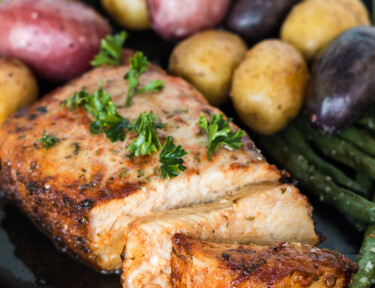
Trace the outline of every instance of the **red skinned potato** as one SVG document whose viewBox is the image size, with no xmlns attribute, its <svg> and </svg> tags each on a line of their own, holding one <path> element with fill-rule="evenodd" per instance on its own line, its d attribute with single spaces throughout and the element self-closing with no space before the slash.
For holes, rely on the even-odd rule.
<svg viewBox="0 0 375 288">
<path fill-rule="evenodd" d="M 147 4 L 152 28 L 165 39 L 170 40 L 179 40 L 205 29 L 214 27 L 219 24 L 224 17 L 229 7 L 231 0 L 151 0 L 147 0 Z"/>
<path fill-rule="evenodd" d="M 95 54 L 99 51 L 101 38 L 111 33 L 111 29 L 107 23 L 97 12 L 80 2 L 61 0 L 4 0 L 0 5 L 0 56 L 11 56 L 20 59 L 35 71 L 38 76 L 51 80 L 59 82 L 68 80 L 81 74 L 90 68 L 90 62 Z"/>
</svg>

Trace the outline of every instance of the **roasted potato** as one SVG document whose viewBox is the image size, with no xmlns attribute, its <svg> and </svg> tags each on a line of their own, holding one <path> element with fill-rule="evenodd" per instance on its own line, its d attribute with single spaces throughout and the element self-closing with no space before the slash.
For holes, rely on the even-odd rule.
<svg viewBox="0 0 375 288">
<path fill-rule="evenodd" d="M 326 133 L 331 133 L 344 127 L 355 121 L 365 113 L 368 108 L 374 105 L 375 82 L 373 80 L 375 77 L 375 66 L 373 62 L 375 58 L 375 27 L 360 26 L 347 30 L 338 37 L 325 49 L 325 53 L 316 59 L 314 63 L 307 91 L 306 109 L 310 119 L 318 129 Z"/>
<path fill-rule="evenodd" d="M 247 52 L 245 60 L 239 65 L 234 74 L 231 92 L 233 103 L 236 110 L 241 119 L 253 130 L 262 134 L 271 134 L 280 130 L 297 115 L 300 110 L 303 103 L 309 73 L 304 59 L 301 53 L 292 46 L 279 40 L 266 40 L 258 44 L 253 48 Z"/>
<path fill-rule="evenodd" d="M 353 12 L 356 18 L 358 25 L 360 25 L 369 26 L 371 23 L 368 10 L 367 9 L 363 2 L 359 0 L 326 0 L 329 1 L 334 2 L 339 4 L 346 8 L 349 11 Z"/>
<path fill-rule="evenodd" d="M 149 28 L 150 26 L 147 9 L 146 0 L 102 0 L 102 4 L 104 8 L 107 12 L 117 23 L 126 28 L 134 30 L 144 30 Z"/>
<path fill-rule="evenodd" d="M 147 0 L 148 9 L 152 28 L 165 39 L 172 40 L 177 40 L 182 39 L 199 31 L 209 28 L 215 27 L 224 17 L 228 9 L 231 0 L 151 0 Z"/>
<path fill-rule="evenodd" d="M 19 0 L 15 1 L 5 0 L 0 4 L 0 56 L 16 57 L 24 62 L 41 77 L 56 81 L 65 81 L 79 75 L 90 68 L 90 62 L 100 47 L 100 40 L 107 34 L 111 33 L 111 29 L 107 23 L 97 12 L 78 1 L 54 0 Z"/>
<path fill-rule="evenodd" d="M 225 23 L 228 29 L 238 34 L 251 43 L 255 43 L 272 36 L 276 36 L 279 32 L 280 27 L 282 22 L 294 4 L 295 4 L 301 0 L 265 0 L 261 1 L 257 0 L 237 0 L 232 2 Z"/>
<path fill-rule="evenodd" d="M 11 114 L 20 108 L 31 103 L 38 98 L 38 86 L 35 77 L 29 68 L 20 61 L 15 59 L 0 58 L 0 124 L 4 121 L 9 114 Z"/>
<path fill-rule="evenodd" d="M 180 76 L 192 84 L 201 91 L 211 104 L 216 105 L 224 104 L 228 100 L 231 81 L 234 69 L 237 67 L 245 55 L 247 47 L 243 40 L 238 36 L 230 32 L 215 30 L 208 30 L 196 34 L 178 44 L 173 51 L 170 57 L 169 64 L 169 73 Z"/>
<path fill-rule="evenodd" d="M 300 50 L 308 60 L 311 60 L 321 48 L 344 31 L 356 26 L 365 25 L 369 25 L 370 22 L 362 3 L 358 0 L 306 0 L 295 6 L 284 22 L 281 31 L 281 39 L 292 44 Z"/>
</svg>

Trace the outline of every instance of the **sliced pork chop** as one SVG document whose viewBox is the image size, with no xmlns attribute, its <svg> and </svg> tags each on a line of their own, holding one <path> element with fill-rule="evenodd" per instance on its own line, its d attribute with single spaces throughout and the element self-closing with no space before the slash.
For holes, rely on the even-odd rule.
<svg viewBox="0 0 375 288">
<path fill-rule="evenodd" d="M 358 267 L 348 259 L 338 253 L 298 243 L 280 243 L 270 246 L 222 244 L 194 240 L 183 235 L 176 234 L 172 240 L 171 280 L 173 287 L 178 288 L 229 288 L 233 287 L 240 288 L 279 288 L 283 287 L 340 288 L 347 287 L 352 274 L 357 271 Z"/>
<path fill-rule="evenodd" d="M 213 203 L 199 205 L 194 207 L 177 209 L 137 219 L 132 225 L 123 256 L 123 267 L 122 282 L 124 288 L 170 287 L 170 260 L 172 248 L 171 238 L 176 233 L 182 233 L 198 239 L 230 243 L 255 243 L 265 245 L 271 244 L 281 241 L 296 241 L 313 245 L 318 244 L 318 238 L 314 230 L 314 224 L 311 218 L 311 208 L 305 197 L 301 195 L 295 187 L 288 185 L 267 184 L 269 185 L 253 185 L 242 188 L 229 198 L 223 199 Z"/>
<path fill-rule="evenodd" d="M 120 105 L 124 104 L 128 88 L 127 82 L 123 78 L 129 66 L 97 68 L 78 79 L 53 92 L 28 109 L 21 110 L 3 124 L 0 131 L 0 190 L 4 191 L 7 198 L 15 203 L 60 246 L 83 261 L 103 270 L 113 270 L 121 267 L 120 255 L 128 233 L 128 227 L 135 217 L 149 215 L 156 212 L 203 203 L 211 202 L 232 192 L 249 183 L 278 182 L 281 172 L 265 161 L 248 136 L 243 137 L 244 146 L 239 150 L 231 151 L 222 147 L 214 153 L 212 161 L 207 160 L 207 137 L 196 124 L 201 114 L 222 113 L 218 109 L 211 107 L 200 93 L 180 78 L 169 76 L 157 66 L 151 66 L 148 72 L 139 77 L 141 87 L 155 79 L 166 80 L 163 92 L 138 95 L 133 98 L 131 107 L 119 109 L 119 113 L 133 122 L 141 112 L 153 111 L 166 126 L 158 131 L 162 144 L 167 136 L 172 136 L 176 145 L 181 145 L 189 153 L 184 159 L 187 170 L 172 180 L 160 178 L 159 151 L 151 156 L 129 158 L 125 149 L 137 135 L 128 131 L 125 141 L 112 143 L 104 134 L 90 135 L 88 124 L 91 118 L 83 108 L 72 111 L 60 107 L 60 103 L 82 89 L 92 93 L 100 87 L 101 83 L 112 96 L 114 102 Z M 44 132 L 51 134 L 61 140 L 49 150 L 40 147 L 39 142 Z M 233 125 L 234 130 L 239 129 Z"/>
</svg>

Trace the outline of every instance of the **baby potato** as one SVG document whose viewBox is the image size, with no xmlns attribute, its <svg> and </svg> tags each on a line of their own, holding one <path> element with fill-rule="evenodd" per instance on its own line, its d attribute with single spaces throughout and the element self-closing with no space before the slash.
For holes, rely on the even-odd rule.
<svg viewBox="0 0 375 288">
<path fill-rule="evenodd" d="M 107 22 L 101 15 L 88 5 L 80 1 L 52 0 L 19 0 L 15 1 L 1 1 L 0 6 L 0 56 L 7 57 L 14 57 L 24 62 L 39 77 L 56 82 L 64 82 L 80 75 L 91 68 L 90 62 L 100 49 L 101 39 L 111 32 L 111 28 Z"/>
<path fill-rule="evenodd" d="M 202 30 L 213 28 L 221 22 L 227 13 L 231 0 L 147 0 L 147 5 L 151 26 L 160 36 L 167 40 L 181 40 Z"/>
<path fill-rule="evenodd" d="M 38 88 L 36 80 L 30 69 L 19 60 L 6 58 L 0 58 L 0 124 L 4 121 L 8 115 L 13 113 L 20 108 L 29 104 L 36 100 L 38 95 Z"/>
<path fill-rule="evenodd" d="M 369 26 L 371 23 L 368 10 L 367 9 L 363 2 L 359 0 L 326 0 L 329 1 L 336 2 L 344 7 L 349 11 L 351 11 L 355 15 L 358 25 Z"/>
<path fill-rule="evenodd" d="M 308 60 L 311 60 L 323 46 L 324 46 L 344 31 L 356 26 L 365 25 L 369 25 L 369 20 L 366 21 L 363 10 L 358 7 L 361 5 L 360 0 L 306 0 L 295 6 L 286 19 L 281 28 L 281 39 L 292 44 L 300 50 Z"/>
<path fill-rule="evenodd" d="M 134 30 L 144 30 L 149 28 L 150 26 L 147 8 L 146 0 L 102 0 L 102 4 L 104 8 L 107 12 L 117 23 L 126 28 Z"/>
<path fill-rule="evenodd" d="M 253 130 L 261 134 L 271 134 L 280 130 L 297 115 L 301 108 L 303 102 L 309 74 L 305 61 L 301 53 L 292 46 L 279 40 L 266 40 L 258 44 L 248 51 L 245 59 L 236 70 L 234 74 L 231 92 L 233 103 L 236 110 L 241 119 Z"/>
<path fill-rule="evenodd" d="M 178 44 L 173 51 L 170 57 L 169 64 L 169 72 L 185 79 L 203 93 L 203 94 L 212 105 L 222 105 L 228 100 L 231 80 L 234 70 L 239 64 L 244 57 L 247 49 L 245 42 L 238 36 L 229 32 L 218 30 L 207 30 L 196 34 Z"/>
</svg>

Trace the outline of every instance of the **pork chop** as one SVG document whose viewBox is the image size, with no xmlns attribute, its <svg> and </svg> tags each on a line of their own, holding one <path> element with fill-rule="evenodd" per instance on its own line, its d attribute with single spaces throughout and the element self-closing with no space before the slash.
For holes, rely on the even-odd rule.
<svg viewBox="0 0 375 288">
<path fill-rule="evenodd" d="M 166 211 L 149 216 L 138 218 L 132 225 L 124 251 L 123 258 L 123 267 L 122 282 L 124 288 L 140 288 L 153 287 L 164 288 L 171 287 L 170 276 L 171 272 L 170 259 L 172 248 L 172 236 L 176 233 L 182 233 L 197 239 L 230 243 L 255 243 L 263 245 L 273 244 L 282 241 L 296 241 L 313 245 L 318 244 L 318 238 L 314 231 L 314 224 L 311 218 L 311 208 L 305 197 L 301 195 L 295 187 L 288 185 L 267 184 L 247 186 L 235 192 L 233 196 L 208 204 L 204 204 L 193 207 Z"/>
<path fill-rule="evenodd" d="M 128 85 L 123 78 L 129 69 L 127 65 L 119 67 L 100 67 L 56 90 L 29 108 L 21 110 L 4 122 L 0 130 L 0 190 L 5 191 L 5 197 L 20 207 L 62 249 L 98 269 L 110 271 L 121 268 L 120 255 L 127 238 L 129 227 L 134 218 L 162 211 L 215 201 L 250 183 L 279 182 L 280 173 L 275 166 L 268 164 L 247 135 L 242 138 L 243 148 L 233 151 L 220 147 L 213 155 L 212 161 L 208 161 L 207 152 L 208 136 L 196 125 L 202 112 L 208 117 L 212 113 L 218 114 L 222 112 L 209 105 L 203 96 L 182 79 L 170 76 L 156 66 L 151 66 L 148 72 L 140 77 L 140 87 L 156 79 L 165 80 L 165 88 L 159 93 L 147 93 L 134 96 L 130 108 L 119 108 L 119 113 L 133 122 L 142 112 L 153 111 L 160 121 L 168 125 L 157 131 L 163 145 L 166 136 L 173 136 L 175 145 L 181 145 L 188 153 L 184 159 L 187 170 L 173 179 L 163 179 L 160 174 L 159 151 L 150 156 L 130 157 L 125 149 L 137 135 L 132 132 L 127 132 L 125 141 L 112 143 L 105 134 L 91 135 L 88 127 L 91 116 L 81 107 L 73 111 L 61 107 L 60 103 L 82 89 L 92 93 L 102 85 L 112 96 L 114 103 L 121 105 L 125 103 Z M 39 142 L 44 132 L 56 136 L 60 141 L 48 150 L 41 147 Z M 239 128 L 232 124 L 234 131 Z"/>
<path fill-rule="evenodd" d="M 172 238 L 172 246 L 171 274 L 172 287 L 179 288 L 233 288 L 279 288 L 283 287 L 340 288 L 347 287 L 352 274 L 358 270 L 358 266 L 337 252 L 330 251 L 298 243 L 279 243 L 271 246 L 220 244 L 209 242 L 202 242 L 177 234 Z"/>
</svg>

